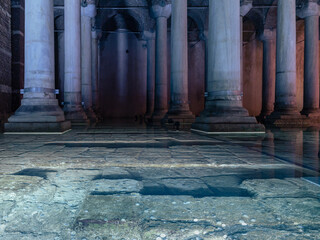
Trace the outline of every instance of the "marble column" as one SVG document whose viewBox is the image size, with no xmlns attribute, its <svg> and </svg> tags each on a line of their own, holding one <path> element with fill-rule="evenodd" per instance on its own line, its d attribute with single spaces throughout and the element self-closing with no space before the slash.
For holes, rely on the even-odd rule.
<svg viewBox="0 0 320 240">
<path fill-rule="evenodd" d="M 87 117 L 83 109 L 81 102 L 81 49 L 81 29 L 80 18 L 81 6 L 79 0 L 69 0 L 65 2 L 65 12 L 64 16 L 65 32 L 65 73 L 64 90 L 64 111 L 67 119 L 74 123 L 86 123 Z"/>
<path fill-rule="evenodd" d="M 92 32 L 91 34 L 92 26 L 92 20 L 96 15 L 96 11 L 95 0 L 88 0 L 82 3 L 81 10 L 81 72 L 82 86 L 81 84 L 82 90 L 82 99 L 85 111 L 87 115 L 90 120 L 94 121 L 96 120 L 96 116 L 92 108 L 93 104 L 92 95 L 92 63 L 91 65 L 92 57 Z"/>
<path fill-rule="evenodd" d="M 319 11 L 319 7 L 318 3 L 313 0 L 308 0 L 302 9 L 298 9 L 297 15 L 305 20 L 305 37 L 304 60 L 304 101 L 302 113 L 303 114 L 311 117 L 320 115 L 319 106 Z"/>
<path fill-rule="evenodd" d="M 273 112 L 274 108 L 275 96 L 275 90 L 276 68 L 276 30 L 265 29 L 259 37 L 263 44 L 263 75 L 262 98 L 262 108 L 260 116 L 262 119 L 269 115 Z"/>
<path fill-rule="evenodd" d="M 69 129 L 71 125 L 69 121 L 65 121 L 65 117 L 63 112 L 59 106 L 55 94 L 55 82 L 54 75 L 55 71 L 54 50 L 54 27 L 53 0 L 25 0 L 25 72 L 24 95 L 21 105 L 12 117 L 9 118 L 9 123 L 5 124 L 5 131 L 10 132 L 48 132 L 61 132 Z"/>
<path fill-rule="evenodd" d="M 206 99 L 205 109 L 192 126 L 193 130 L 205 132 L 219 132 L 264 131 L 264 127 L 256 122 L 255 117 L 249 117 L 247 110 L 243 108 L 242 104 L 241 79 L 240 46 L 240 1 L 228 0 L 217 0 L 209 2 L 209 38 L 208 61 L 208 78 L 207 89 L 208 95 Z"/>
<path fill-rule="evenodd" d="M 91 62 L 92 68 L 92 78 L 91 76 L 92 82 L 92 88 L 93 110 L 96 112 L 98 112 L 99 108 L 98 106 L 99 102 L 98 91 L 98 70 L 99 72 L 98 65 L 98 37 L 97 32 L 95 28 L 93 28 L 92 31 L 92 58 Z"/>
<path fill-rule="evenodd" d="M 276 64 L 276 93 L 275 112 L 280 115 L 285 114 L 290 114 L 297 115 L 296 90 L 296 0 L 278 0 L 277 31 Z"/>
<path fill-rule="evenodd" d="M 145 117 L 149 119 L 152 115 L 154 110 L 155 92 L 155 34 L 152 32 L 148 31 L 144 31 L 143 34 L 142 38 L 147 42 L 147 93 L 146 112 Z"/>
<path fill-rule="evenodd" d="M 167 51 L 167 20 L 171 14 L 171 3 L 163 6 L 157 5 L 153 5 L 151 9 L 152 14 L 156 21 L 156 58 L 155 62 L 156 66 L 155 88 L 155 101 L 154 112 L 152 116 L 152 120 L 154 123 L 159 122 L 163 119 L 168 110 L 168 86 Z"/>
<path fill-rule="evenodd" d="M 241 92 L 243 92 L 243 61 L 244 63 L 243 54 L 243 19 L 248 13 L 252 8 L 252 1 L 254 0 L 241 0 L 240 3 L 241 7 L 240 8 L 240 47 L 242 48 L 240 48 L 241 74 Z"/>
<path fill-rule="evenodd" d="M 282 128 L 301 127 L 305 125 L 306 123 L 303 118 L 297 110 L 296 89 L 296 0 L 278 0 L 276 44 L 276 77 L 275 100 L 274 110 L 271 115 L 267 116 L 266 120 L 266 124 L 275 127 Z"/>
<path fill-rule="evenodd" d="M 183 0 L 175 0 L 172 2 L 171 43 L 171 95 L 170 108 L 167 114 L 166 119 L 171 122 L 178 122 L 184 125 L 191 125 L 195 118 L 191 111 L 190 111 L 188 95 L 188 30 L 187 7 L 187 1 Z"/>
</svg>

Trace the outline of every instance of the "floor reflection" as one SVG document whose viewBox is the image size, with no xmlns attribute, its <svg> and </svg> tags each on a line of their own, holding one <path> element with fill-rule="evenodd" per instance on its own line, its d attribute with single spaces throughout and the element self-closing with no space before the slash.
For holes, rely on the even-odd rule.
<svg viewBox="0 0 320 240">
<path fill-rule="evenodd" d="M 320 239 L 319 134 L 319 130 L 268 130 L 265 135 L 245 134 L 203 136 L 187 132 L 152 129 L 140 126 L 121 127 L 100 126 L 90 129 L 77 129 L 61 136 L 25 135 L 0 135 L 0 239 L 63 239 L 176 240 L 297 239 Z"/>
</svg>

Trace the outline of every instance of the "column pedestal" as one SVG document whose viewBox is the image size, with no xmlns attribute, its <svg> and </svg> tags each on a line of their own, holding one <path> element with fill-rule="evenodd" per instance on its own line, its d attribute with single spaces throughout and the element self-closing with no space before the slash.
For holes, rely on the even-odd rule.
<svg viewBox="0 0 320 240">
<path fill-rule="evenodd" d="M 217 0 L 209 2 L 209 24 L 208 75 L 207 90 L 208 94 L 205 105 L 205 109 L 192 125 L 192 130 L 198 132 L 206 133 L 215 132 L 264 132 L 264 126 L 257 123 L 255 118 L 249 116 L 247 110 L 242 106 L 241 77 L 240 50 L 240 1 L 237 5 L 233 0 Z"/>
<path fill-rule="evenodd" d="M 14 115 L 10 117 L 5 125 L 5 132 L 63 132 L 71 128 L 71 124 L 69 121 L 65 121 L 64 113 L 58 105 L 58 101 L 55 95 L 54 66 L 54 27 L 53 4 L 53 0 L 26 0 L 25 5 L 25 73 L 24 96 L 21 105 Z"/>
</svg>

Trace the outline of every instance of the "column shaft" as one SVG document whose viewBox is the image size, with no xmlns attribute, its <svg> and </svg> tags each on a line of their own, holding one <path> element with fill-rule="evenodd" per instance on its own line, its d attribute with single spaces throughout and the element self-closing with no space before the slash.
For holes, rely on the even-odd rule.
<svg viewBox="0 0 320 240">
<path fill-rule="evenodd" d="M 208 95 L 206 106 L 207 109 L 218 111 L 232 111 L 235 107 L 237 112 L 242 106 L 242 96 L 240 84 L 241 73 L 240 52 L 240 3 L 235 5 L 233 0 L 219 0 L 210 2 L 209 42 L 208 57 L 209 73 L 207 87 Z"/>
<path fill-rule="evenodd" d="M 93 104 L 92 81 L 92 70 L 93 72 L 92 65 L 92 23 L 94 16 L 95 18 L 96 13 L 95 0 L 87 1 L 87 5 L 81 7 L 81 63 L 82 95 L 82 100 L 84 104 L 84 108 L 86 113 L 90 120 L 96 121 L 96 116 L 92 108 Z"/>
<path fill-rule="evenodd" d="M 80 15 L 81 9 L 79 0 L 69 0 L 65 2 L 65 13 L 64 17 L 65 31 L 65 70 L 64 93 L 64 109 L 67 119 L 71 120 L 72 122 L 83 121 L 87 118 L 83 110 L 81 103 L 81 32 Z"/>
<path fill-rule="evenodd" d="M 84 103 L 84 107 L 86 111 L 92 107 L 92 93 L 91 74 L 92 70 L 91 59 L 91 51 L 92 53 L 91 44 L 91 18 L 87 16 L 82 15 L 81 18 L 81 66 L 82 88 L 82 99 Z"/>
<path fill-rule="evenodd" d="M 305 18 L 305 47 L 304 70 L 305 68 L 304 75 L 304 108 L 302 112 L 307 115 L 314 113 L 319 113 L 319 16 L 309 16 Z"/>
<path fill-rule="evenodd" d="M 262 106 L 261 117 L 264 117 L 271 114 L 272 113 L 274 109 L 275 95 L 275 89 L 276 67 L 276 43 L 275 38 L 270 37 L 270 38 L 264 36 L 262 40 L 263 42 L 263 75 L 262 98 Z M 272 34 L 273 33 L 269 30 L 264 30 L 267 31 Z"/>
<path fill-rule="evenodd" d="M 92 94 L 93 104 L 93 108 L 96 112 L 98 109 L 98 100 L 99 102 L 98 95 L 98 43 L 97 34 L 96 30 L 93 30 L 92 33 L 92 58 L 91 62 L 92 66 Z"/>
<path fill-rule="evenodd" d="M 296 0 L 279 0 L 278 3 L 277 41 L 276 74 L 276 96 L 275 111 L 284 114 L 297 114 L 296 93 Z"/>
<path fill-rule="evenodd" d="M 168 91 L 167 58 L 167 17 L 157 17 L 156 20 L 156 61 L 155 94 L 155 110 L 153 116 L 154 120 L 155 118 L 162 119 L 167 112 L 168 108 Z"/>
<path fill-rule="evenodd" d="M 146 117 L 150 117 L 152 114 L 154 110 L 155 92 L 155 38 L 151 38 L 147 40 L 147 106 Z"/>
<path fill-rule="evenodd" d="M 193 118 L 189 108 L 188 91 L 188 38 L 187 7 L 187 1 L 183 0 L 175 0 L 172 4 L 172 8 L 171 41 L 171 102 L 170 109 L 168 113 L 171 117 L 182 115 L 186 114 Z"/>
</svg>

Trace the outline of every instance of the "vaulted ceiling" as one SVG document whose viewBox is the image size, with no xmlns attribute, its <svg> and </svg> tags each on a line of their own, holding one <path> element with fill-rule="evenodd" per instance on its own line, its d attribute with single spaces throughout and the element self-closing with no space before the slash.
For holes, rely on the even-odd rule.
<svg viewBox="0 0 320 240">
<path fill-rule="evenodd" d="M 105 35 L 118 29 L 124 28 L 137 34 L 145 30 L 153 30 L 155 26 L 155 22 L 153 18 L 151 18 L 149 9 L 151 4 L 165 4 L 172 1 L 170 0 L 96 0 L 97 6 L 96 27 L 101 33 Z M 253 7 L 245 17 L 244 20 L 244 41 L 248 40 L 256 31 L 261 31 L 265 28 L 276 28 L 277 0 L 253 0 Z M 200 33 L 207 29 L 208 25 L 208 4 L 209 0 L 188 0 L 189 33 L 190 31 L 192 33 L 188 35 L 194 38 L 195 32 Z M 54 0 L 55 6 L 56 28 L 58 31 L 63 29 L 63 10 L 64 0 Z M 302 5 L 305 0 L 297 0 L 297 6 Z M 249 0 L 239 0 L 243 3 Z M 170 30 L 170 21 L 168 21 L 168 26 Z"/>
</svg>

